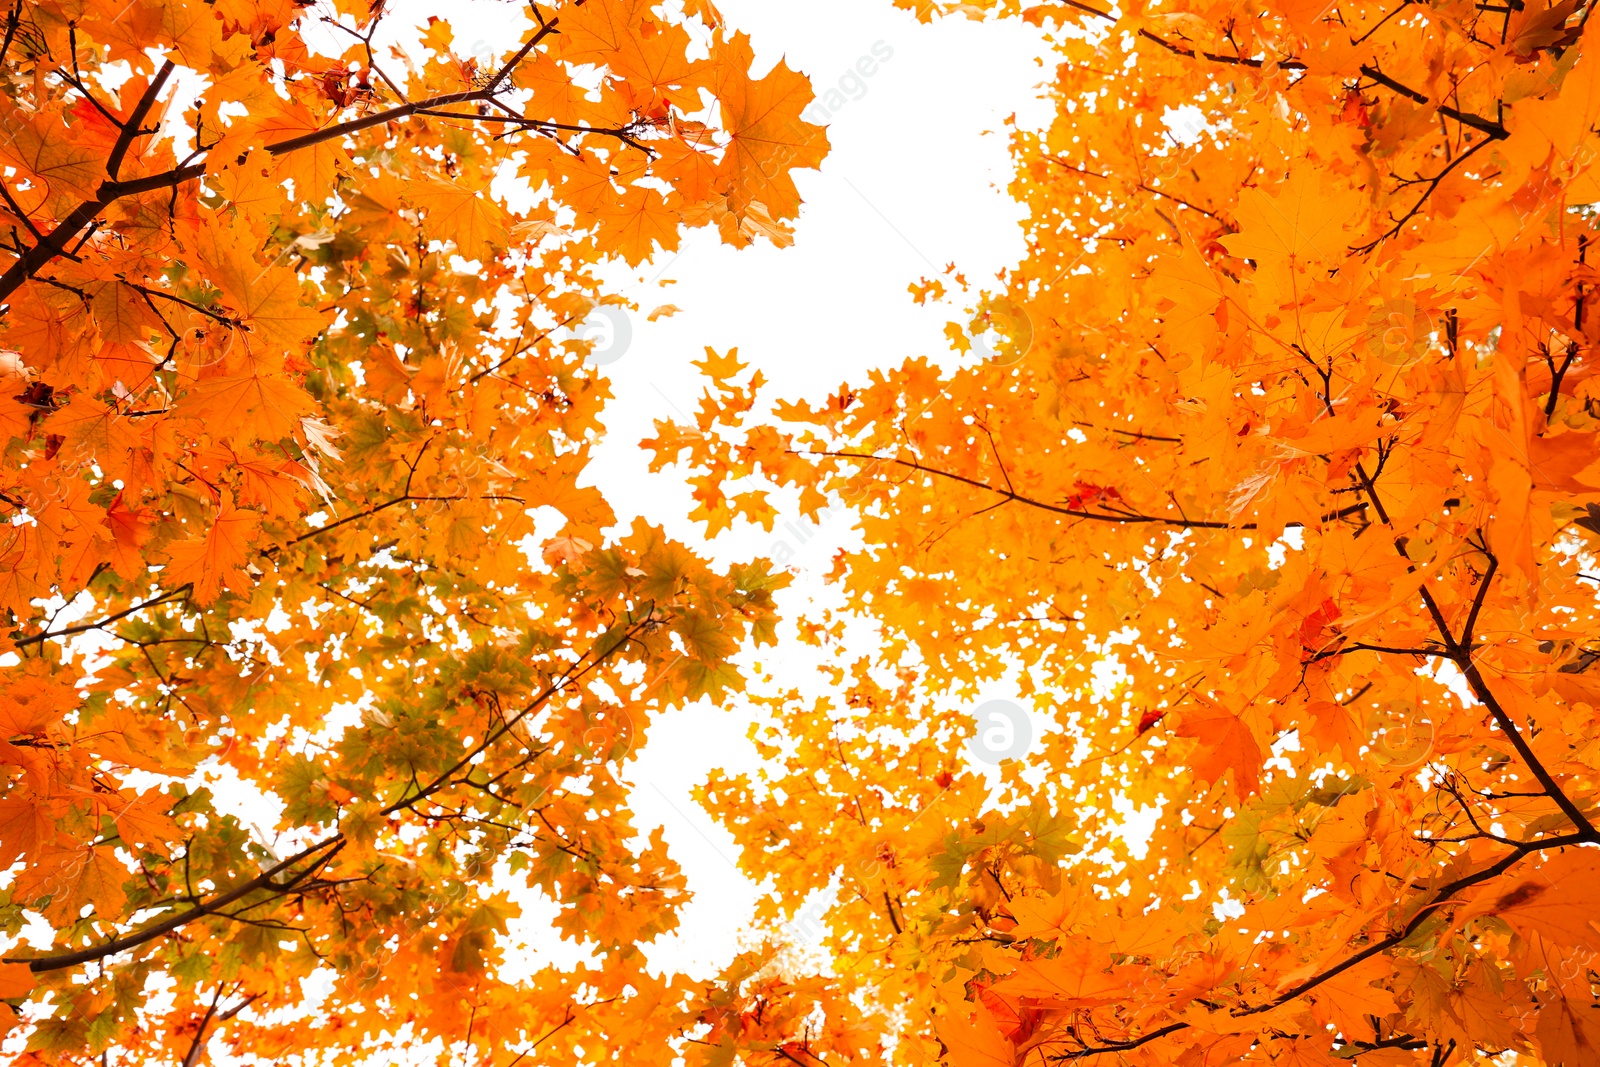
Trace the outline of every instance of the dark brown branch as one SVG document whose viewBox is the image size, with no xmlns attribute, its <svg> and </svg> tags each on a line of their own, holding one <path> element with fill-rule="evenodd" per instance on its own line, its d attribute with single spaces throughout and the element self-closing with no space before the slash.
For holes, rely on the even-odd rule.
<svg viewBox="0 0 1600 1067">
<path fill-rule="evenodd" d="M 235 889 L 123 937 L 80 951 L 42 957 L 6 957 L 2 962 L 27 964 L 36 973 L 67 968 L 101 959 L 138 946 L 172 932 L 194 920 L 219 913 L 225 907 L 260 889 L 272 889 L 280 896 L 288 893 L 331 860 L 347 841 L 341 830 L 292 856 Z M 503 722 L 463 757 L 417 792 L 383 808 L 380 817 L 406 810 L 447 786 L 457 773 L 560 691 L 598 668 L 652 621 L 649 611 L 615 645 L 590 659 L 593 649 L 531 700 L 517 715 Z M 274 877 L 297 863 L 317 855 L 318 860 L 282 884 L 273 881 Z"/>
<path fill-rule="evenodd" d="M 564 1020 L 532 1043 L 529 1047 L 521 1052 L 509 1063 L 507 1067 L 513 1067 L 547 1040 L 571 1023 L 576 1018 L 569 1006 L 566 1011 Z"/>
<path fill-rule="evenodd" d="M 1363 962 L 1404 942 L 1438 909 L 1453 902 L 1452 898 L 1462 890 L 1497 877 L 1531 853 L 1585 843 L 1594 839 L 1581 833 L 1535 843 L 1519 844 L 1506 856 L 1493 864 L 1448 883 L 1433 892 L 1402 928 L 1374 942 L 1336 964 L 1261 1004 L 1235 1010 L 1229 1014 L 1237 1019 L 1271 1011 L 1304 995 Z M 1109 1053 L 1130 1051 L 1165 1036 L 1191 1028 L 1192 1024 L 1186 1021 L 1177 1021 L 1130 1040 L 1108 1043 L 1053 1057 L 1058 1060 L 1071 1060 Z"/>
<path fill-rule="evenodd" d="M 1469 113 L 1442 103 L 1434 105 L 1427 96 L 1397 81 L 1370 64 L 1359 67 L 1360 73 L 1377 83 L 1418 103 L 1436 107 L 1438 112 L 1465 125 L 1479 130 L 1495 140 L 1504 139 L 1510 135 L 1501 123 Z M 1269 60 L 1207 52 L 1169 41 L 1145 29 L 1139 29 L 1138 34 L 1178 55 L 1193 58 L 1202 58 L 1216 63 L 1260 69 Z M 1307 69 L 1306 64 L 1293 58 L 1276 61 L 1279 69 L 1296 71 Z"/>
<path fill-rule="evenodd" d="M 182 596 L 186 596 L 192 587 L 192 583 L 186 583 L 177 589 L 92 622 L 81 623 L 55 631 L 47 631 L 17 640 L 15 645 L 20 648 L 56 638 L 69 636 L 102 628 L 138 612 L 165 603 Z"/>
<path fill-rule="evenodd" d="M 1358 642 L 1335 649 L 1325 649 L 1314 654 L 1306 662 L 1310 663 L 1330 658 L 1366 651 L 1378 653 L 1426 658 L 1438 657 L 1446 655 L 1446 650 L 1436 647 L 1396 647 Z"/>
<path fill-rule="evenodd" d="M 503 64 L 500 70 L 484 88 L 485 95 L 492 95 L 520 62 L 547 36 L 555 31 L 560 18 L 555 18 L 547 22 L 541 21 L 541 28 L 519 51 Z"/>
<path fill-rule="evenodd" d="M 281 893 L 289 891 L 321 864 L 314 865 L 285 883 L 275 883 L 273 879 L 296 864 L 330 848 L 343 848 L 344 835 L 338 834 L 315 844 L 286 859 L 254 878 L 227 892 L 125 936 L 100 945 L 72 952 L 42 957 L 5 957 L 3 963 L 26 963 L 35 974 L 72 967 L 104 958 L 142 945 L 174 931 L 192 921 L 210 915 L 257 890 L 269 888 Z"/>
<path fill-rule="evenodd" d="M 518 713 L 488 732 L 485 738 L 436 778 L 434 782 L 414 795 L 395 802 L 382 810 L 379 814 L 385 816 L 408 808 L 443 788 L 460 771 L 500 739 L 510 734 L 516 725 L 568 685 L 594 671 L 619 649 L 626 646 L 636 635 L 650 625 L 654 605 L 630 628 L 621 640 L 580 670 L 574 669 L 593 653 L 592 649 L 569 670 L 551 683 Z"/>
<path fill-rule="evenodd" d="M 1561 385 L 1579 350 L 1579 342 L 1575 339 L 1569 342 L 1561 367 L 1557 368 L 1547 355 L 1552 373 L 1552 379 L 1544 410 L 1547 421 L 1552 416 L 1559 399 Z M 1584 284 L 1580 279 L 1577 283 L 1574 304 L 1574 333 L 1581 337 L 1584 327 L 1585 295 Z M 1589 234 L 1581 234 L 1579 238 L 1578 265 L 1585 266 Z"/>
<path fill-rule="evenodd" d="M 216 321 L 220 324 L 231 328 L 239 325 L 239 321 L 192 301 L 163 290 L 149 287 L 120 278 L 121 283 L 142 294 L 148 301 L 152 298 L 160 298 L 180 305 Z"/>
<path fill-rule="evenodd" d="M 1458 641 L 1433 593 L 1424 582 L 1418 590 L 1450 659 L 1465 676 L 1474 695 L 1486 707 L 1525 765 L 1538 781 L 1548 797 L 1555 803 L 1578 831 L 1577 839 L 1590 842 L 1600 842 L 1600 833 L 1559 785 L 1535 754 L 1515 722 L 1500 703 L 1477 667 L 1471 646 Z M 1374 483 L 1359 461 L 1355 466 L 1355 472 L 1380 521 L 1388 527 L 1392 524 Z M 1487 593 L 1487 586 L 1495 568 L 1493 564 L 1477 594 L 1469 619 L 1468 636 L 1477 619 L 1477 610 Z M 1404 542 L 1397 539 L 1395 543 L 1396 552 L 1409 561 L 1410 557 Z"/>
<path fill-rule="evenodd" d="M 14 198 L 4 182 L 0 180 L 0 194 L 14 215 L 22 222 L 24 226 L 37 241 L 43 241 L 44 235 L 36 228 L 31 219 Z"/>
<path fill-rule="evenodd" d="M 1179 516 L 1159 516 L 1136 513 L 1102 513 L 1052 504 L 979 480 L 931 467 L 906 459 L 851 452 L 788 450 L 791 455 L 852 459 L 889 463 L 954 481 L 1001 496 L 1008 502 L 1015 502 L 1056 514 L 1087 520 L 1130 525 L 1147 524 L 1163 525 L 1185 529 L 1240 529 L 1253 528 L 1253 524 L 1236 525 L 1228 522 L 1205 520 L 1192 520 Z"/>
<path fill-rule="evenodd" d="M 1467 618 L 1463 626 L 1462 633 L 1456 644 L 1458 648 L 1470 651 L 1474 641 L 1474 633 L 1479 615 L 1487 597 L 1491 585 L 1498 568 L 1498 558 L 1485 547 L 1484 552 L 1489 561 L 1485 574 L 1482 576 Z M 1480 530 L 1480 538 L 1484 537 Z"/>
<path fill-rule="evenodd" d="M 215 1014 L 222 995 L 222 988 L 219 984 L 210 1004 L 200 1022 L 193 1040 L 183 1061 L 183 1067 L 196 1067 L 203 1055 L 205 1046 L 204 1041 L 206 1033 Z"/>
<path fill-rule="evenodd" d="M 1555 366 L 1554 361 L 1546 357 L 1551 371 L 1551 383 L 1544 409 L 1544 413 L 1547 420 L 1552 416 L 1559 398 L 1562 383 L 1576 357 L 1578 350 L 1577 341 L 1569 343 L 1560 367 Z"/>
<path fill-rule="evenodd" d="M 4 60 L 14 39 L 20 23 L 21 0 L 17 1 L 8 15 L 6 23 L 6 30 L 3 44 L 0 44 L 0 64 Z"/>
<path fill-rule="evenodd" d="M 1518 726 L 1500 703 L 1477 667 L 1469 650 L 1459 647 L 1452 658 L 1467 680 L 1474 694 L 1487 708 L 1522 760 L 1549 797 L 1578 830 L 1578 838 L 1588 842 L 1600 842 L 1600 833 L 1565 792 L 1532 750 Z"/>
<path fill-rule="evenodd" d="M 64 70 L 57 68 L 55 73 L 76 90 L 112 125 L 121 126 L 120 122 L 100 101 L 85 84 L 77 59 L 78 46 L 76 36 L 76 24 L 68 21 L 68 36 L 73 72 L 70 76 Z"/>
<path fill-rule="evenodd" d="M 493 494 L 474 497 L 467 495 L 443 496 L 418 496 L 407 494 L 318 528 L 286 542 L 283 547 L 288 547 L 327 533 L 349 523 L 375 515 L 389 508 L 408 502 L 453 502 L 469 499 L 492 501 L 510 501 L 516 503 L 527 503 L 521 498 Z M 263 550 L 262 554 L 270 557 L 276 554 L 276 547 Z"/>
<path fill-rule="evenodd" d="M 1390 229 L 1372 241 L 1352 250 L 1357 254 L 1365 254 L 1371 252 L 1390 237 L 1397 235 L 1408 222 L 1418 214 L 1436 189 L 1453 170 L 1486 146 L 1494 142 L 1492 138 L 1479 141 L 1457 156 L 1432 177 L 1424 180 L 1426 187 L 1422 194 L 1404 216 L 1394 222 Z"/>
<path fill-rule="evenodd" d="M 17 288 L 63 252 L 68 241 L 86 227 L 110 204 L 122 198 L 160 189 L 173 188 L 204 176 L 207 168 L 204 160 L 134 180 L 124 181 L 109 180 L 101 184 L 94 200 L 83 202 L 51 232 L 0 275 L 0 302 L 9 297 Z M 488 101 L 516 64 L 555 27 L 557 20 L 551 20 L 518 52 L 485 88 L 436 96 L 356 118 L 265 146 L 267 153 L 278 156 L 352 134 L 362 130 L 454 104 Z M 583 131 L 627 139 L 623 134 L 597 129 Z"/>
<path fill-rule="evenodd" d="M 1078 0 L 1062 0 L 1067 6 L 1084 12 L 1109 22 L 1116 22 L 1115 18 L 1108 13 Z"/>
<path fill-rule="evenodd" d="M 164 62 L 126 121 L 107 161 L 106 167 L 109 178 L 114 181 L 118 178 L 120 167 L 133 141 L 141 134 L 143 122 L 174 69 L 174 63 L 169 59 Z"/>
<path fill-rule="evenodd" d="M 1138 35 L 1155 43 L 1178 55 L 1190 58 L 1203 58 L 1209 61 L 1224 64 L 1241 66 L 1259 69 L 1264 66 L 1267 60 L 1214 53 L 1198 50 L 1169 41 L 1141 27 Z M 1291 59 L 1278 61 L 1278 68 L 1288 70 L 1304 70 L 1307 66 L 1302 62 Z"/>
<path fill-rule="evenodd" d="M 1435 105 L 1438 112 L 1462 124 L 1486 133 L 1491 139 L 1500 140 L 1508 137 L 1509 133 L 1501 123 L 1441 103 Z M 1371 65 L 1362 65 L 1359 69 L 1362 74 L 1377 83 L 1419 104 L 1430 105 L 1431 101 L 1426 95 L 1397 81 Z"/>
<path fill-rule="evenodd" d="M 222 909 L 258 890 L 271 889 L 282 897 L 330 861 L 347 842 L 343 831 L 337 832 L 281 862 L 238 887 L 122 937 L 86 949 L 44 957 L 5 957 L 2 962 L 27 964 L 34 973 L 63 969 L 98 960 L 139 946 L 170 933 L 195 920 L 220 913 Z M 420 791 L 390 805 L 379 814 L 386 815 L 408 809 L 446 786 L 458 771 L 560 691 L 602 665 L 650 622 L 648 613 L 616 645 L 589 660 L 593 650 L 577 662 L 590 661 L 579 670 L 577 664 L 543 689 L 519 714 L 501 724 L 467 754 Z M 274 877 L 314 855 L 318 859 L 284 883 L 274 882 Z"/>
<path fill-rule="evenodd" d="M 1134 187 L 1156 196 L 1162 197 L 1222 223 L 1230 229 L 1233 228 L 1212 211 L 1194 204 L 1184 199 L 1141 182 L 1136 182 Z M 1048 162 L 1052 162 L 1067 170 L 1108 181 L 1119 180 L 1116 176 L 1105 174 L 1085 168 L 1071 165 L 1056 157 L 1046 157 Z"/>
<path fill-rule="evenodd" d="M 1358 45 L 1363 43 L 1392 19 L 1416 0 L 1403 0 L 1400 4 L 1359 38 L 1351 43 Z"/>
</svg>

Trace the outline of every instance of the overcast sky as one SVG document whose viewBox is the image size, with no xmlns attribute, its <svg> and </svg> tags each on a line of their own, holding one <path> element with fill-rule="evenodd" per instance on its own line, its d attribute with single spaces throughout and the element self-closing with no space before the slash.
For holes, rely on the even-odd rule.
<svg viewBox="0 0 1600 1067">
<path fill-rule="evenodd" d="M 824 397 L 841 384 L 916 355 L 953 360 L 944 332 L 946 321 L 967 318 L 957 306 L 915 306 L 906 287 L 953 262 L 978 286 L 1023 255 L 1019 208 L 1003 191 L 1011 176 L 1004 121 L 1013 113 L 1024 127 L 1037 128 L 1048 119 L 1036 87 L 1047 77 L 1042 39 L 1031 26 L 946 20 L 925 26 L 882 0 L 824 0 L 803 4 L 725 0 L 719 6 L 731 25 L 751 35 L 762 70 L 782 57 L 839 106 L 828 117 L 832 153 L 820 172 L 800 171 L 796 179 L 805 202 L 792 248 L 728 249 L 704 231 L 687 236 L 680 255 L 649 265 L 640 275 L 675 280 L 674 285 L 641 284 L 627 293 L 644 311 L 669 302 L 683 311 L 651 324 L 635 314 L 628 351 L 605 368 L 616 394 L 596 477 L 620 513 L 638 512 L 690 543 L 703 543 L 685 517 L 688 493 L 671 478 L 649 475 L 637 442 L 657 420 L 693 411 L 703 387 L 690 363 L 706 345 L 737 348 L 786 396 Z M 689 800 L 689 790 L 713 765 L 748 767 L 753 761 L 740 708 L 699 706 L 658 721 L 631 771 L 642 829 L 659 822 L 696 895 L 677 934 L 651 956 L 653 963 L 705 973 L 727 960 L 750 916 L 754 889 L 736 872 L 732 841 Z M 836 518 L 803 544 L 779 522 L 778 532 L 723 536 L 713 548 L 718 556 L 772 555 L 786 539 L 803 574 L 787 607 L 796 608 L 849 530 Z M 877 70 L 868 78 L 854 73 L 862 56 L 873 56 Z"/>
</svg>

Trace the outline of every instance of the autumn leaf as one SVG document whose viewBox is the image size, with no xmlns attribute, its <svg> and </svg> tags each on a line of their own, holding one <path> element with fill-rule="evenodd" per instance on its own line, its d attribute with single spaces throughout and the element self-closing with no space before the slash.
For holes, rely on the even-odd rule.
<svg viewBox="0 0 1600 1067">
<path fill-rule="evenodd" d="M 738 347 L 729 349 L 725 354 L 719 354 L 708 345 L 705 349 L 705 356 L 702 360 L 694 361 L 693 365 L 717 383 L 726 383 L 740 375 L 748 366 L 737 359 Z"/>
<path fill-rule="evenodd" d="M 748 36 L 738 32 L 728 39 L 719 34 L 713 53 L 725 75 L 713 80 L 713 90 L 721 104 L 723 124 L 730 140 L 718 172 L 717 185 L 728 194 L 730 210 L 741 216 L 757 202 L 778 219 L 794 218 L 799 212 L 800 196 L 788 174 L 791 168 L 817 168 L 829 150 L 826 131 L 800 117 L 814 97 L 807 79 L 790 70 L 782 60 L 759 82 L 732 72 L 749 70 L 753 54 Z"/>
<path fill-rule="evenodd" d="M 951 1063 L 960 1067 L 1012 1067 L 1014 1060 L 1013 1046 L 1003 1035 L 988 1012 L 981 1008 L 964 1018 L 959 1011 L 949 1012 L 939 1018 L 936 1023 L 937 1032 L 948 1053 Z"/>
<path fill-rule="evenodd" d="M 1259 768 L 1262 758 L 1260 748 L 1252 731 L 1242 719 L 1215 705 L 1207 704 L 1198 712 L 1186 713 L 1174 731 L 1177 736 L 1196 738 L 1199 742 L 1189 759 L 1197 777 L 1203 781 L 1216 782 L 1231 770 L 1235 787 L 1244 795 L 1256 792 L 1260 786 Z"/>
<path fill-rule="evenodd" d="M 1540 1011 L 1535 1036 L 1541 1053 L 1547 1064 L 1574 1065 L 1589 1062 L 1600 1052 L 1600 1019 L 1595 1018 L 1595 1010 L 1592 1004 L 1557 996 Z"/>
<path fill-rule="evenodd" d="M 261 263 L 242 252 L 250 243 L 236 225 L 225 228 L 219 225 L 201 229 L 198 241 L 199 256 L 230 307 L 244 324 L 274 342 L 285 345 L 294 345 L 322 329 L 323 319 L 315 311 L 301 304 L 301 285 L 295 273 L 276 262 Z"/>
<path fill-rule="evenodd" d="M 1463 913 L 1463 919 L 1475 914 L 1496 915 L 1524 935 L 1535 932 L 1562 946 L 1586 946 L 1600 937 L 1600 930 L 1592 925 L 1592 896 L 1600 890 L 1600 857 L 1585 849 L 1567 850 L 1549 860 L 1536 871 L 1528 873 L 1510 884 L 1504 884 L 1482 894 L 1476 903 Z"/>
<path fill-rule="evenodd" d="M 251 558 L 251 541 L 260 518 L 254 513 L 236 508 L 230 496 L 224 495 L 208 530 L 202 538 L 173 543 L 167 547 L 171 563 L 166 573 L 168 581 L 193 585 L 195 598 L 203 603 L 212 603 L 223 590 L 243 588 L 245 577 L 243 570 Z"/>
<path fill-rule="evenodd" d="M 423 228 L 432 236 L 452 242 L 463 258 L 482 259 L 492 255 L 492 247 L 505 247 L 507 239 L 504 210 L 483 190 L 464 184 L 432 179 L 407 182 L 403 194 L 408 201 L 423 212 Z"/>
<path fill-rule="evenodd" d="M 220 435 L 273 440 L 291 433 L 305 416 L 315 409 L 307 395 L 292 383 L 275 376 L 241 376 L 202 379 L 189 388 L 182 399 L 187 416 L 211 423 Z"/>
<path fill-rule="evenodd" d="M 48 810 L 31 797 L 0 797 L 0 865 L 9 868 L 18 858 L 37 855 L 54 844 L 60 833 Z"/>
<path fill-rule="evenodd" d="M 1130 985 L 1137 980 L 1129 974 L 1142 976 L 1142 972 L 1118 972 L 1097 946 L 1087 944 L 1069 954 L 1052 959 L 1025 963 L 995 986 L 996 991 L 1012 997 L 1020 997 L 1058 1008 L 1083 1007 L 1115 1003 L 1127 997 Z"/>
<path fill-rule="evenodd" d="M 1262 268 L 1287 263 L 1303 269 L 1309 263 L 1329 261 L 1343 254 L 1349 242 L 1345 230 L 1358 211 L 1359 199 L 1353 192 L 1329 198 L 1318 186 L 1319 177 L 1307 170 L 1295 170 L 1276 196 L 1252 189 L 1242 192 L 1235 214 L 1241 230 L 1220 240 L 1234 255 L 1253 260 Z"/>
<path fill-rule="evenodd" d="M 10 1000 L 25 997 L 34 988 L 36 981 L 30 968 L 26 964 L 4 963 L 0 965 L 0 999 Z"/>
</svg>

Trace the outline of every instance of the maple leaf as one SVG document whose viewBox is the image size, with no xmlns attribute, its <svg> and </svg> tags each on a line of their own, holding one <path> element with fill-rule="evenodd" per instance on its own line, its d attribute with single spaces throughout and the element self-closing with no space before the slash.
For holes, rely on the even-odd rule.
<svg viewBox="0 0 1600 1067">
<path fill-rule="evenodd" d="M 1297 169 L 1274 196 L 1257 190 L 1244 190 L 1235 213 L 1241 230 L 1220 240 L 1236 256 L 1251 259 L 1266 267 L 1289 261 L 1303 268 L 1307 263 L 1328 261 L 1342 256 L 1348 244 L 1346 228 L 1359 211 L 1359 196 L 1351 190 L 1330 197 L 1319 186 L 1321 178 L 1309 170 Z"/>
<path fill-rule="evenodd" d="M 1565 25 L 1579 7 L 1578 0 L 1565 0 L 1540 9 L 1530 5 L 1520 10 L 1514 20 L 1507 44 L 1508 50 L 1521 57 L 1530 57 L 1539 51 L 1569 45 L 1577 39 L 1578 27 L 1568 31 Z"/>
<path fill-rule="evenodd" d="M 251 543 L 260 518 L 256 513 L 236 508 L 231 497 L 224 493 L 208 530 L 202 538 L 173 543 L 167 549 L 170 560 L 167 576 L 169 581 L 193 585 L 195 598 L 205 605 L 213 602 L 224 589 L 241 589 L 245 581 L 243 569 L 251 559 Z"/>
<path fill-rule="evenodd" d="M 680 241 L 679 230 L 680 214 L 672 209 L 660 193 L 650 188 L 633 188 L 613 205 L 601 209 L 598 214 L 603 223 L 612 233 L 615 245 L 625 261 L 636 266 L 652 256 L 658 247 L 665 251 L 677 250 Z"/>
<path fill-rule="evenodd" d="M 980 1008 L 968 1016 L 958 1008 L 939 1017 L 936 1023 L 936 1031 L 947 1050 L 952 1063 L 960 1067 L 1013 1067 L 1015 1055 L 1012 1043 L 1004 1037 L 998 1025 L 987 1011 Z"/>
<path fill-rule="evenodd" d="M 26 964 L 0 963 L 0 999 L 16 999 L 24 997 L 32 990 L 36 983 L 33 973 Z"/>
<path fill-rule="evenodd" d="M 994 987 L 996 991 L 1012 997 L 1020 997 L 1055 1008 L 1088 1007 L 1116 1003 L 1126 998 L 1135 980 L 1129 971 L 1119 972 L 1109 966 L 1110 961 L 1096 945 L 1086 944 L 1053 959 L 1024 963 Z"/>
<path fill-rule="evenodd" d="M 1600 1020 L 1591 1004 L 1558 996 L 1540 1010 L 1535 1033 L 1541 1055 L 1547 1063 L 1564 1065 L 1591 1062 L 1600 1054 Z"/>
<path fill-rule="evenodd" d="M 708 345 L 705 349 L 705 358 L 692 364 L 718 384 L 728 382 L 740 375 L 749 365 L 738 361 L 738 347 L 731 348 L 725 354 L 719 354 Z"/>
<path fill-rule="evenodd" d="M 1585 849 L 1566 851 L 1550 860 L 1535 873 L 1483 894 L 1478 901 L 1463 913 L 1463 918 L 1476 914 L 1494 914 L 1520 932 L 1536 932 L 1560 945 L 1585 946 L 1600 936 L 1600 931 L 1593 926 L 1593 897 L 1600 887 L 1600 857 Z"/>
<path fill-rule="evenodd" d="M 1235 787 L 1244 795 L 1256 792 L 1260 786 L 1259 770 L 1262 759 L 1260 748 L 1250 727 L 1237 716 L 1208 702 L 1201 711 L 1185 714 L 1174 730 L 1177 736 L 1197 738 L 1199 743 L 1189 758 L 1197 778 L 1215 783 L 1231 770 Z"/>
<path fill-rule="evenodd" d="M 749 38 L 740 32 L 727 39 L 720 32 L 712 49 L 723 73 L 711 85 L 721 105 L 723 125 L 730 140 L 716 178 L 719 187 L 728 194 L 730 211 L 742 217 L 758 201 L 773 217 L 784 219 L 796 217 L 801 201 L 789 173 L 792 168 L 818 168 L 830 147 L 825 130 L 800 118 L 814 97 L 809 82 L 781 61 L 759 82 L 739 72 L 748 71 L 754 58 Z"/>
<path fill-rule="evenodd" d="M 425 230 L 432 236 L 451 241 L 465 259 L 485 259 L 492 255 L 492 248 L 505 246 L 507 239 L 504 210 L 483 190 L 464 184 L 429 178 L 405 183 L 403 195 L 408 202 L 423 211 Z"/>
<path fill-rule="evenodd" d="M 191 417 L 204 420 L 214 426 L 218 435 L 245 440 L 256 438 L 273 440 L 289 435 L 315 407 L 308 396 L 293 383 L 276 376 L 252 375 L 235 377 L 225 376 L 202 379 L 193 384 L 181 398 L 185 413 Z"/>
<path fill-rule="evenodd" d="M 59 831 L 48 809 L 34 799 L 26 797 L 0 797 L 0 863 L 9 868 L 18 858 L 38 855 L 57 840 Z"/>
<path fill-rule="evenodd" d="M 31 176 L 53 194 L 92 197 L 103 174 L 101 146 L 77 139 L 58 113 L 26 117 L 18 115 L 7 123 L 6 136 L 0 138 L 0 154 L 22 174 Z"/>
<path fill-rule="evenodd" d="M 325 324 L 321 315 L 302 305 L 300 280 L 294 272 L 274 262 L 262 265 L 243 251 L 251 245 L 236 226 L 227 228 L 218 225 L 202 228 L 198 242 L 198 253 L 210 276 L 240 319 L 272 340 L 285 345 L 293 345 L 317 332 Z"/>
</svg>

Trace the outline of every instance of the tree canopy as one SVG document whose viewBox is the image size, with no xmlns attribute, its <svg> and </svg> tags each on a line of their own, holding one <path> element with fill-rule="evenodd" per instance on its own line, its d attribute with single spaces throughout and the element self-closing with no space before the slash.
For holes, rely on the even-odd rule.
<svg viewBox="0 0 1600 1067">
<path fill-rule="evenodd" d="M 1060 56 L 1048 129 L 1014 132 L 1015 197 L 1028 207 L 1028 254 L 951 338 L 998 333 L 959 368 L 918 359 L 814 401 L 744 416 L 731 387 L 707 396 L 695 434 L 664 425 L 653 442 L 659 462 L 681 460 L 708 495 L 735 480 L 794 496 L 804 513 L 849 502 L 865 545 L 834 560 L 843 608 L 814 612 L 799 633 L 828 653 L 837 675 L 829 697 L 769 690 L 768 774 L 713 780 L 703 796 L 740 837 L 750 872 L 775 877 L 788 906 L 839 878 L 828 943 L 838 984 L 904 1037 L 899 1061 L 983 1064 L 1584 1064 L 1600 1061 L 1597 973 L 1597 572 L 1600 496 L 1594 254 L 1600 70 L 1584 53 L 1590 8 L 1570 4 L 1185 2 L 1112 8 L 1074 0 L 1019 12 L 1049 27 Z M 1009 679 L 1032 704 L 1040 736 L 1027 758 L 1002 762 L 995 793 L 954 758 L 984 688 Z M 860 618 L 876 625 L 882 647 L 861 653 Z M 920 299 L 954 281 L 931 278 L 913 289 Z"/>
<path fill-rule="evenodd" d="M 686 889 L 658 834 L 636 835 L 616 767 L 653 709 L 739 684 L 727 657 L 743 641 L 769 639 L 780 576 L 758 562 L 721 573 L 644 523 L 619 532 L 605 497 L 581 484 L 608 391 L 567 332 L 603 300 L 595 266 L 676 247 L 684 226 L 714 226 L 729 243 L 784 239 L 800 205 L 789 171 L 821 161 L 826 135 L 798 118 L 812 92 L 786 65 L 752 78 L 752 45 L 703 3 L 666 15 L 648 3 L 571 3 L 504 10 L 524 24 L 488 56 L 458 56 L 448 21 L 422 26 L 415 49 L 392 49 L 382 6 L 120 1 L 11 4 L 5 20 L 5 323 L 0 610 L 6 620 L 0 833 L 6 931 L 41 922 L 49 936 L 11 950 L 0 976 L 9 1003 L 36 1006 L 29 1053 L 46 1062 L 194 1062 L 220 1027 L 230 1047 L 270 1061 L 442 1041 L 572 1061 L 624 1048 L 667 1062 L 680 1019 L 648 1008 L 686 1001 L 682 981 L 646 974 L 639 945 L 672 926 Z M 499 937 L 518 914 L 494 878 L 521 878 L 559 904 L 559 929 L 593 946 L 591 966 L 501 981 Z M 282 811 L 279 825 L 259 829 L 216 807 L 196 770 L 256 789 Z M 312 1028 L 289 1021 L 319 967 L 337 975 Z M 67 637 L 104 635 L 93 658 L 65 656 Z M 496 183 L 521 184 L 520 210 Z"/>
<path fill-rule="evenodd" d="M 951 346 L 811 399 L 771 396 L 757 368 L 710 350 L 700 411 L 645 441 L 656 465 L 689 479 L 704 530 L 847 507 L 862 543 L 834 558 L 830 600 L 779 612 L 785 560 L 718 566 L 644 522 L 624 526 L 584 477 L 608 391 L 563 330 L 609 300 L 596 275 L 612 259 L 636 265 L 703 225 L 733 244 L 787 240 L 800 203 L 790 172 L 822 163 L 826 133 L 802 119 L 810 84 L 782 63 L 756 78 L 750 44 L 705 1 L 540 3 L 491 56 L 459 57 L 448 21 L 420 28 L 418 49 L 392 48 L 382 4 L 18 3 L 5 19 L 4 272 L 0 701 L 0 914 L 13 937 L 0 977 L 25 1062 L 198 1063 L 209 1047 L 266 1062 L 668 1063 L 1016 1067 L 1064 1063 L 1578 1067 L 1600 1061 L 1600 668 L 1600 422 L 1594 255 L 1600 79 L 1579 0 L 1129 3 L 903 2 L 923 18 L 1029 19 L 1057 50 L 1048 127 L 1010 131 L 1028 253 L 950 329 Z M 673 925 L 689 889 L 659 835 L 633 829 L 624 759 L 653 714 L 701 697 L 756 705 L 762 771 L 712 775 L 699 799 L 737 838 L 744 872 L 775 890 L 758 913 L 764 937 L 710 982 L 646 968 L 643 948 Z M 508 965 L 512 881 L 540 888 L 589 962 L 520 976 Z M 823 695 L 733 658 L 781 639 L 823 663 Z M 219 807 L 200 772 L 254 790 L 281 815 L 264 830 Z M 955 270 L 910 286 L 917 301 L 966 289 Z M 801 926 L 823 931 L 824 960 L 788 950 Z M 1000 686 L 1029 707 L 979 707 Z"/>
</svg>

